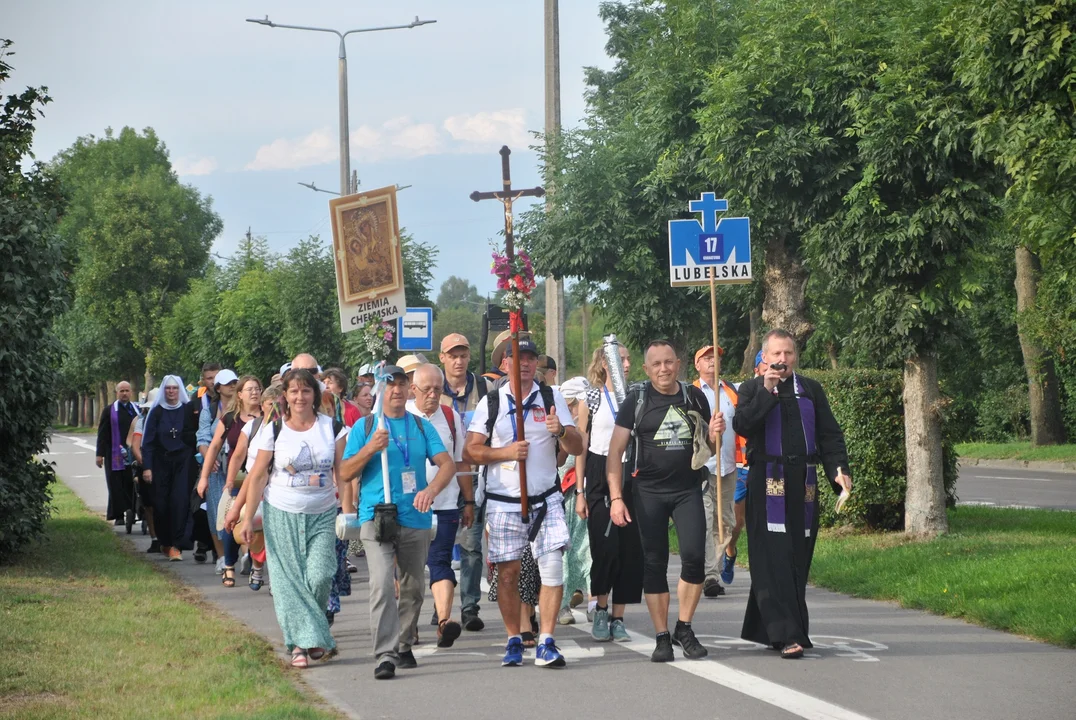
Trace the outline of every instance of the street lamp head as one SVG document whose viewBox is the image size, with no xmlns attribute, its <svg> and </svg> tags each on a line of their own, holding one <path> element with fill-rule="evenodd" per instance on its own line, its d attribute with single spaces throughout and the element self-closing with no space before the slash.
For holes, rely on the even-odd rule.
<svg viewBox="0 0 1076 720">
<path fill-rule="evenodd" d="M 420 20 L 418 16 L 416 16 L 413 22 L 408 25 L 408 28 L 414 28 L 423 25 L 436 23 L 436 20 Z"/>
<path fill-rule="evenodd" d="M 245 21 L 252 23 L 258 24 L 270 27 L 274 27 L 274 23 L 270 21 L 267 15 L 264 19 L 248 19 Z"/>
</svg>

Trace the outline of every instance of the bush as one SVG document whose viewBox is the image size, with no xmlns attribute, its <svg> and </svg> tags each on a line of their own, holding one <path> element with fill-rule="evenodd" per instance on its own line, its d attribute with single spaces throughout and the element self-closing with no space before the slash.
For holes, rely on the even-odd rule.
<svg viewBox="0 0 1076 720">
<path fill-rule="evenodd" d="M 805 373 L 822 384 L 836 418 L 844 433 L 854 482 L 854 491 L 841 516 L 834 512 L 836 499 L 828 482 L 820 481 L 820 524 L 826 527 L 844 523 L 888 530 L 903 529 L 906 482 L 906 461 L 902 374 L 897 371 L 875 370 L 839 370 L 835 371 L 810 371 Z M 946 421 L 943 425 L 944 479 L 948 505 L 954 505 L 957 474 L 957 457 Z"/>
<path fill-rule="evenodd" d="M 1001 443 L 1025 439 L 1029 436 L 1030 416 L 1030 407 L 1029 392 L 1027 383 L 1010 386 L 999 392 L 995 391 L 984 392 L 978 400 L 975 436 L 979 441 Z"/>
<path fill-rule="evenodd" d="M 54 409 L 60 351 L 51 329 L 57 316 L 67 308 L 67 261 L 55 229 L 62 201 L 53 179 L 37 164 L 24 174 L 21 164 L 31 147 L 35 121 L 48 97 L 33 87 L 20 94 L 7 94 L 3 86 L 10 76 L 11 68 L 5 61 L 11 41 L 0 40 L 0 96 L 5 98 L 0 114 L 0 251 L 4 264 L 0 279 L 0 407 L 0 563 L 43 531 L 49 512 L 49 484 L 56 478 L 51 465 L 34 458 L 46 449 L 51 416 Z"/>
</svg>

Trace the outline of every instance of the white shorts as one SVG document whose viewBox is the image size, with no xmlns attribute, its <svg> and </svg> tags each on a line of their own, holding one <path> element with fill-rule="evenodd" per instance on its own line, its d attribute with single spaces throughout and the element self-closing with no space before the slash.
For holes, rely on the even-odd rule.
<svg viewBox="0 0 1076 720">
<path fill-rule="evenodd" d="M 570 545 L 570 536 L 561 499 L 557 494 L 545 499 L 547 508 L 545 517 L 534 542 L 529 541 L 530 524 L 523 524 L 521 514 L 519 510 L 505 512 L 501 511 L 488 512 L 486 527 L 489 534 L 489 561 L 495 563 L 512 561 L 521 559 L 528 544 L 535 560 L 544 555 L 557 550 L 566 550 Z M 540 506 L 530 508 L 530 522 L 533 523 L 538 514 Z"/>
</svg>

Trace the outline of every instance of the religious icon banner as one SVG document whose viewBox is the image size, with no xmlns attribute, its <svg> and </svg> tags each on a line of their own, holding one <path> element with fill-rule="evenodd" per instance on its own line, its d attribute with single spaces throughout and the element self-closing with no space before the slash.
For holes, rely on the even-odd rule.
<svg viewBox="0 0 1076 720">
<path fill-rule="evenodd" d="M 390 186 L 331 200 L 330 207 L 341 330 L 345 332 L 364 329 L 373 319 L 392 320 L 405 314 L 406 305 L 395 186 Z"/>
</svg>

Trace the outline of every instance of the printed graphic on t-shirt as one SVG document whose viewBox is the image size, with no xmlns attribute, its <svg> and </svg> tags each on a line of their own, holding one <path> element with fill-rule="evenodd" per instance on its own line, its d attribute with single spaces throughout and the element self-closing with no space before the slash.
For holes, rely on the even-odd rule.
<svg viewBox="0 0 1076 720">
<path fill-rule="evenodd" d="M 324 487 L 328 482 L 329 473 L 333 464 L 333 457 L 319 459 L 313 449 L 307 442 L 303 441 L 298 454 L 285 465 L 284 469 L 288 474 L 287 486 L 298 488 L 315 488 Z"/>
<path fill-rule="evenodd" d="M 659 428 L 654 434 L 654 443 L 656 447 L 663 448 L 668 451 L 679 451 L 692 445 L 692 434 L 687 418 L 679 407 L 670 405 Z"/>
</svg>

